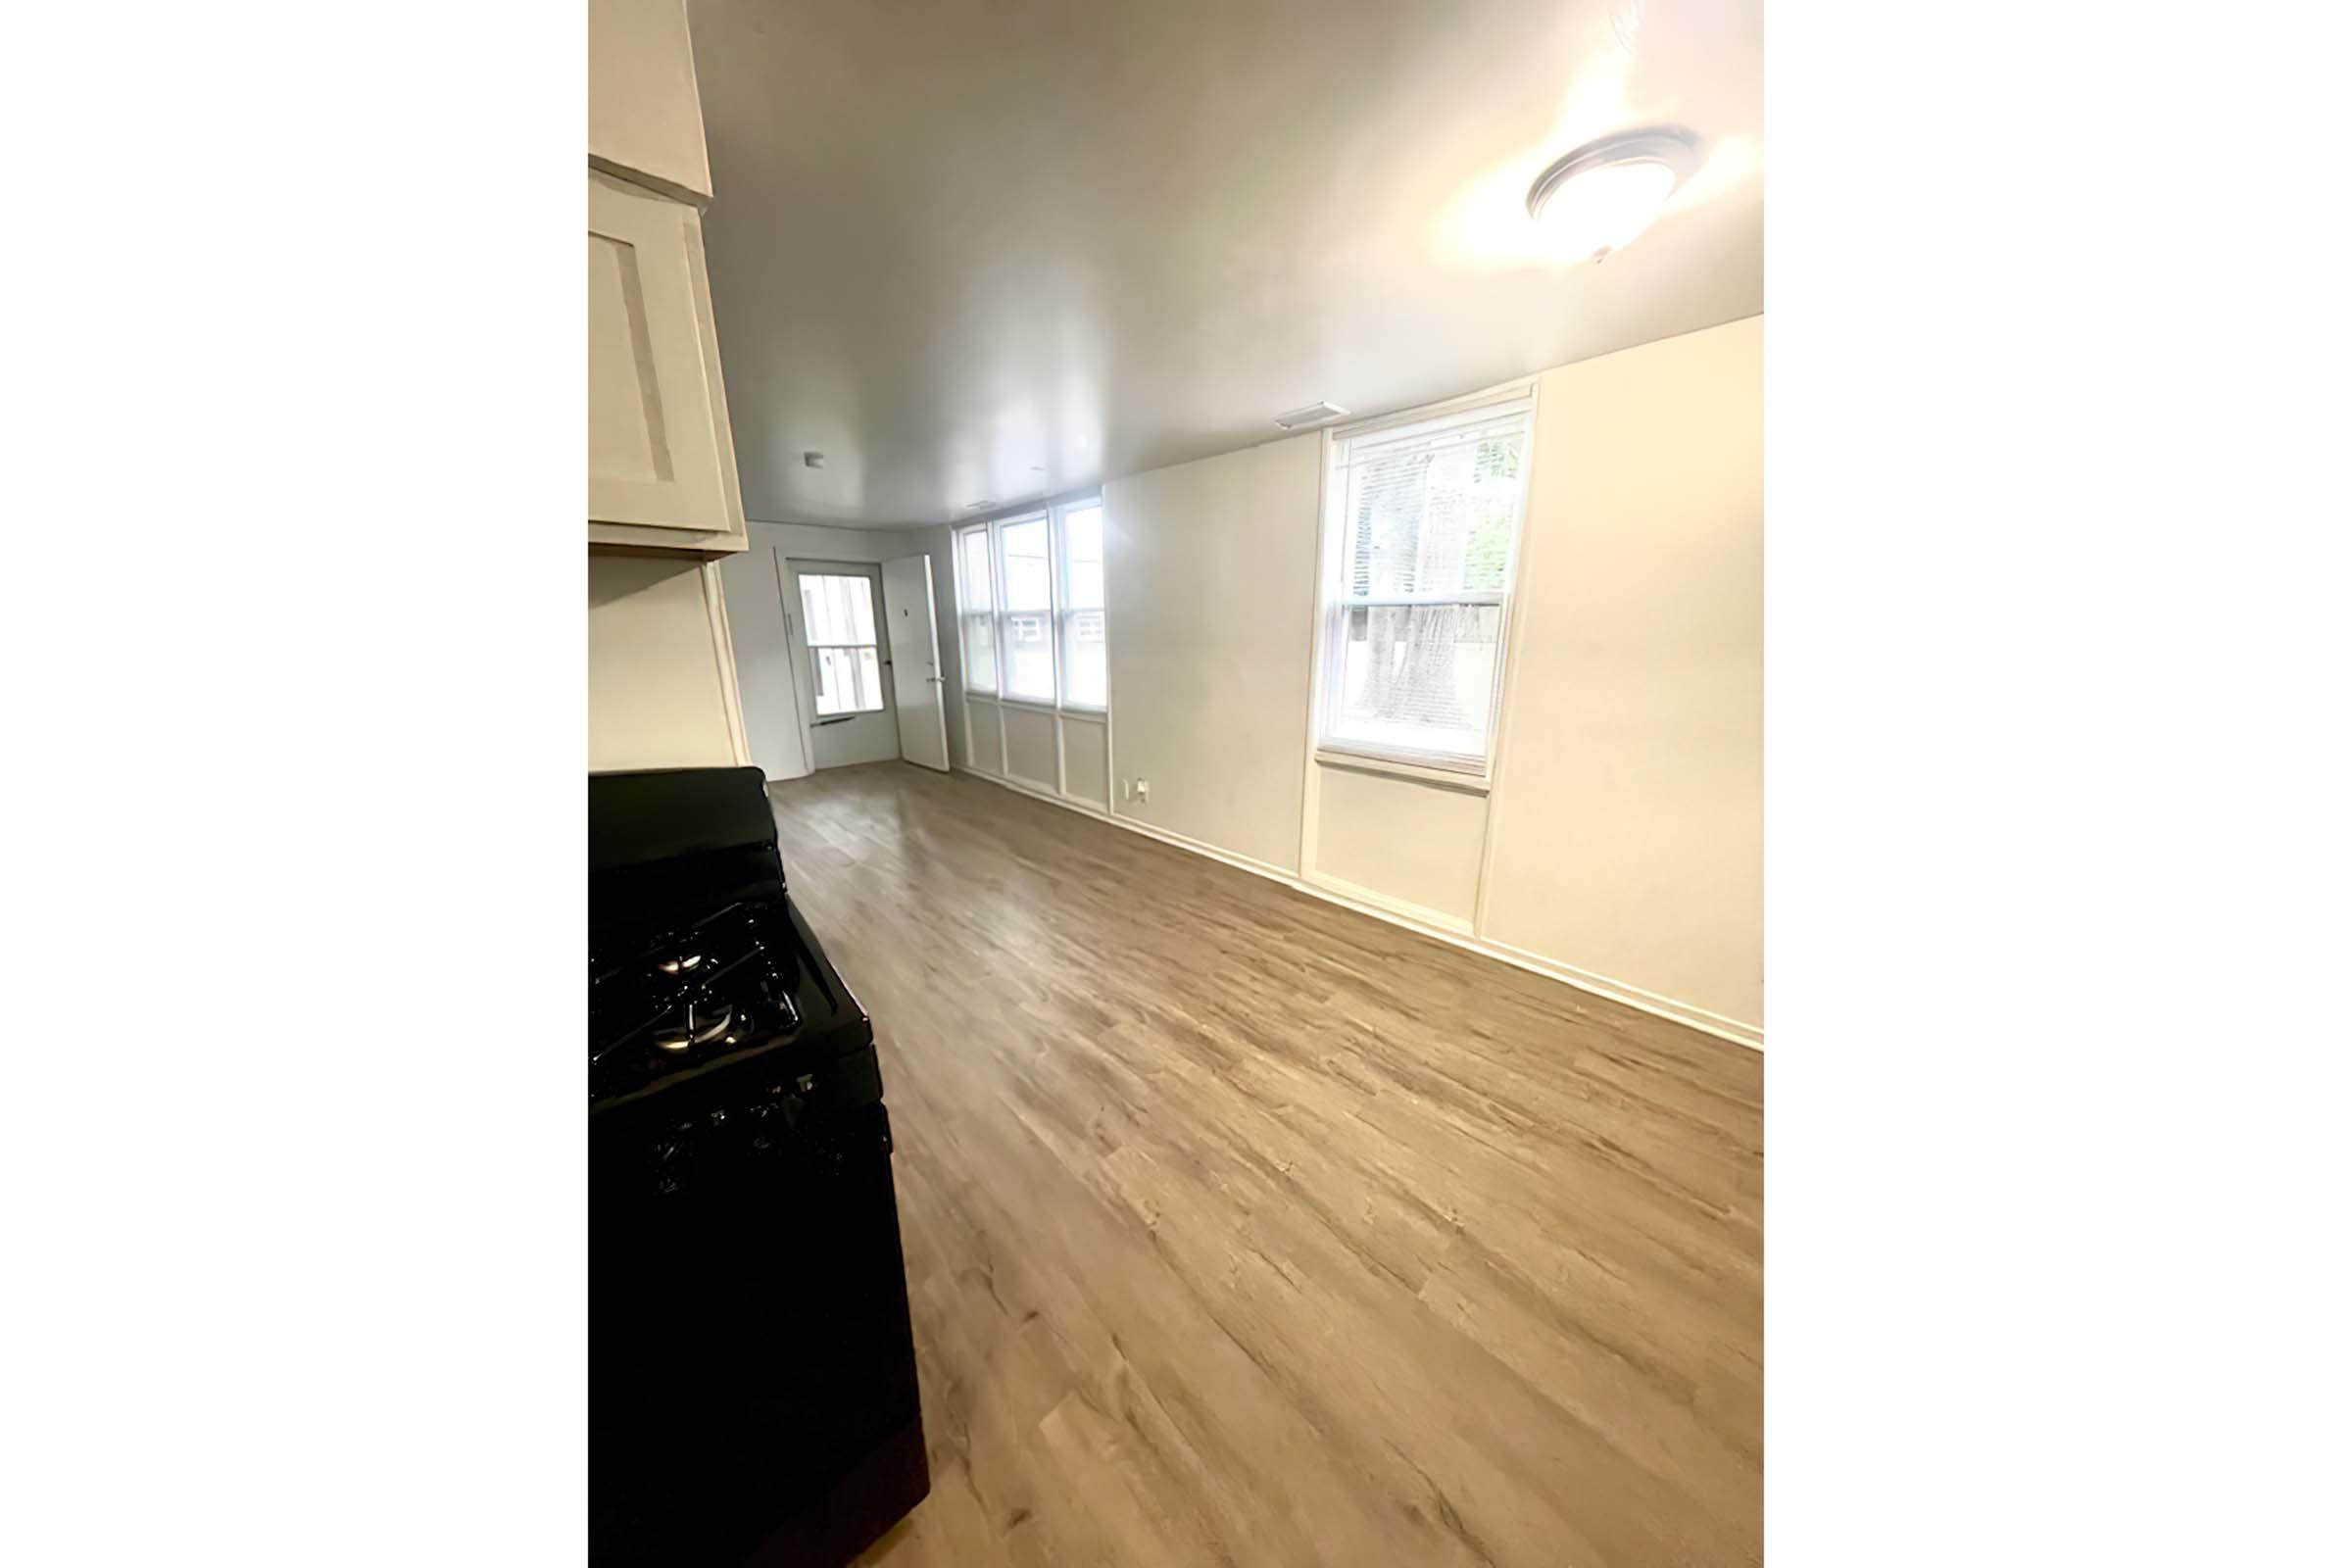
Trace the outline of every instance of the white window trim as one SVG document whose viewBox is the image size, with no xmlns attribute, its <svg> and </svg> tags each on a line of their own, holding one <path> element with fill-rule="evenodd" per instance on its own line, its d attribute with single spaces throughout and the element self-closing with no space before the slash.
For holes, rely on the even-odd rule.
<svg viewBox="0 0 2352 1568">
<path fill-rule="evenodd" d="M 1054 537 L 1050 510 L 1037 508 L 990 520 L 991 564 L 995 574 L 994 612 L 998 658 L 997 671 L 1000 694 L 1004 701 L 1052 707 L 1060 689 L 1059 649 L 1049 647 L 1052 693 L 1044 699 L 1011 693 L 1006 684 L 1011 662 L 1008 624 L 1014 617 L 1043 616 L 1048 644 L 1054 643 L 1054 605 L 1058 597 L 1054 587 Z M 1012 609 L 1005 602 L 1008 573 L 1004 553 L 1004 530 L 1032 523 L 1046 524 L 1049 602 L 1047 607 Z"/>
<path fill-rule="evenodd" d="M 1485 794 L 1491 789 L 1502 722 L 1512 616 L 1534 457 L 1536 411 L 1533 380 L 1505 385 L 1436 405 L 1329 429 L 1324 435 L 1324 500 L 1318 586 L 1320 606 L 1310 706 L 1314 729 L 1312 756 L 1319 764 L 1389 773 Z M 1399 441 L 1490 421 L 1513 414 L 1525 421 L 1527 437 L 1519 469 L 1517 515 L 1502 572 L 1503 588 L 1496 591 L 1354 597 L 1344 593 L 1349 444 L 1387 445 L 1386 436 Z M 1332 729 L 1345 662 L 1344 635 L 1348 610 L 1424 605 L 1496 605 L 1495 657 L 1483 754 L 1476 755 L 1442 753 L 1333 737 Z"/>
<path fill-rule="evenodd" d="M 994 686 L 971 684 L 968 664 L 963 668 L 963 697 L 1041 712 L 1063 713 L 1099 720 L 1107 719 L 1108 702 L 1099 706 L 1063 700 L 1066 678 L 1063 642 L 1068 615 L 1077 612 L 1102 613 L 1108 642 L 1108 604 L 1074 612 L 1068 605 L 1066 513 L 1104 505 L 1100 490 L 1079 493 L 977 522 L 954 527 L 957 634 L 960 639 L 966 616 L 986 613 L 996 658 Z M 1003 529 L 1043 519 L 1048 525 L 1049 610 L 1011 610 L 1005 607 Z M 1013 615 L 1045 614 L 1054 669 L 1054 694 L 1050 699 L 1009 694 L 1004 685 L 1008 665 L 1006 623 Z M 990 574 L 990 608 L 986 612 L 970 611 L 964 541 L 972 533 L 984 536 Z"/>
<path fill-rule="evenodd" d="M 876 641 L 865 643 L 816 643 L 804 639 L 811 682 L 810 697 L 813 723 L 830 723 L 889 710 L 882 684 L 889 676 L 879 673 L 888 662 L 882 658 L 880 608 L 872 579 L 860 572 L 841 570 L 816 570 L 795 573 L 798 579 L 836 577 L 857 580 L 867 594 L 868 612 L 876 626 Z M 877 672 L 876 701 L 872 707 L 856 707 L 829 713 L 815 710 L 823 686 L 820 654 L 827 651 L 870 651 L 876 654 Z M 802 618 L 808 619 L 805 606 Z"/>
<path fill-rule="evenodd" d="M 1057 710 L 1097 716 L 1107 712 L 1107 703 L 1098 706 L 1069 701 L 1062 696 L 1066 681 L 1062 662 L 1066 653 L 1067 622 L 1071 614 L 1092 612 L 1103 615 L 1107 645 L 1107 564 L 1105 559 L 1104 605 L 1073 608 L 1069 605 L 1068 569 L 1070 564 L 1066 529 L 1067 514 L 1092 508 L 1102 511 L 1103 504 L 1100 491 L 1056 501 L 1050 509 L 1050 546 L 1054 562 L 1054 597 L 1053 635 L 1056 662 L 1055 705 Z"/>
<path fill-rule="evenodd" d="M 992 684 L 984 688 L 972 683 L 967 645 L 963 640 L 965 620 L 982 614 L 988 617 L 992 656 L 996 649 L 996 625 L 995 540 L 987 522 L 959 526 L 951 531 L 954 542 L 953 562 L 956 583 L 956 636 L 958 640 L 958 668 L 964 697 L 999 700 L 1002 683 L 1002 668 L 992 657 Z M 969 608 L 972 596 L 969 590 L 965 540 L 972 535 L 980 536 L 990 577 L 990 609 L 976 612 Z"/>
</svg>

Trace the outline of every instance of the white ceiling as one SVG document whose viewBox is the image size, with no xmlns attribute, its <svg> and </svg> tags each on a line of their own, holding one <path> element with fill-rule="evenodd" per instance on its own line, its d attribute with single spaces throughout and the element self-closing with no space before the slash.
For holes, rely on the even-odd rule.
<svg viewBox="0 0 2352 1568">
<path fill-rule="evenodd" d="M 1012 503 L 1277 437 L 1271 416 L 1322 399 L 1366 416 L 1453 395 L 1525 372 L 1751 315 L 1762 307 L 1762 0 L 690 0 L 715 193 L 706 225 L 718 332 L 747 510 L 755 519 L 879 525 L 948 521 L 977 499 Z M 1523 206 L 1527 185 L 1548 161 L 1593 136 L 1664 121 L 1701 135 L 1707 160 L 1646 235 L 1599 265 L 1546 255 Z"/>
</svg>

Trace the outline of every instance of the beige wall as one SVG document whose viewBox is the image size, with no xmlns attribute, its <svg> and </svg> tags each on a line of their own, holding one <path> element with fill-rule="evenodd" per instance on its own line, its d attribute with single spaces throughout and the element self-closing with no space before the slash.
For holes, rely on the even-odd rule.
<svg viewBox="0 0 2352 1568">
<path fill-rule="evenodd" d="M 728 715 L 717 642 L 706 593 L 704 567 L 695 561 L 590 554 L 588 565 L 589 766 L 591 770 L 731 764 L 737 760 Z"/>
<path fill-rule="evenodd" d="M 1306 762 L 1322 438 L 1311 435 L 1112 482 L 1105 487 L 1113 705 L 1111 810 L 1634 995 L 1743 1038 L 1760 1038 L 1762 1009 L 1761 839 L 1761 316 L 1547 371 L 1540 379 L 1530 496 L 1493 797 Z M 1150 805 L 1119 799 L 1120 779 L 1151 778 Z"/>
<path fill-rule="evenodd" d="M 1500 756 L 1485 936 L 1752 1026 L 1762 1025 L 1762 317 L 1547 371 L 1542 380 L 1517 618 L 1522 626 Z"/>
<path fill-rule="evenodd" d="M 1488 811 L 1487 796 L 1419 780 L 1317 762 L 1313 767 L 1313 841 L 1306 870 L 1316 880 L 1345 884 L 1340 890 L 1405 905 L 1416 917 L 1466 931 L 1472 928 Z"/>
<path fill-rule="evenodd" d="M 589 155 L 592 163 L 620 172 L 683 199 L 708 198 L 711 192 L 704 127 L 684 0 L 589 0 Z"/>
<path fill-rule="evenodd" d="M 1105 549 L 1112 725 L 1110 789 L 1114 812 L 1288 871 L 1298 868 L 1320 467 L 1320 437 L 1309 435 L 1109 482 L 1105 487 Z M 1120 781 L 1143 777 L 1151 783 L 1150 803 L 1119 799 Z"/>
</svg>

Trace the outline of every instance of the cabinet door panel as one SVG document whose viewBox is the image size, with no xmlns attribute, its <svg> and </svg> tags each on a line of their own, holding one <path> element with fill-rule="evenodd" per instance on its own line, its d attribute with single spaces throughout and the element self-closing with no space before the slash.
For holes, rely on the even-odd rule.
<svg viewBox="0 0 2352 1568">
<path fill-rule="evenodd" d="M 589 194 L 589 520 L 707 532 L 733 531 L 725 470 L 733 456 L 721 443 L 723 392 L 708 351 L 714 341 L 698 310 L 699 220 L 693 209 L 592 175 Z"/>
</svg>

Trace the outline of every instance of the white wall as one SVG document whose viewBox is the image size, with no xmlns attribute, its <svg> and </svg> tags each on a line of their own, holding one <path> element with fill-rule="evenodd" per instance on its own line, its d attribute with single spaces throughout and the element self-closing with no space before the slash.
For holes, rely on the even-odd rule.
<svg viewBox="0 0 2352 1568">
<path fill-rule="evenodd" d="M 1097 808 L 1106 809 L 1111 797 L 1108 779 L 1107 721 L 1093 719 L 1072 712 L 1061 715 L 1062 740 L 1063 793 Z"/>
<path fill-rule="evenodd" d="M 711 192 L 704 127 L 684 0 L 588 0 L 589 151 L 591 162 L 627 173 L 682 199 L 708 198 Z"/>
<path fill-rule="evenodd" d="M 1517 616 L 1528 632 L 1520 641 L 1498 768 L 1486 936 L 1747 1025 L 1762 1025 L 1762 317 L 1553 369 L 1542 381 Z"/>
<path fill-rule="evenodd" d="M 810 770 L 794 674 L 795 656 L 781 610 L 778 575 L 780 563 L 773 548 L 756 541 L 749 549 L 723 559 L 720 571 L 752 761 L 770 779 L 798 778 Z"/>
<path fill-rule="evenodd" d="M 704 567 L 697 562 L 590 553 L 588 567 L 589 768 L 595 770 L 732 764 L 740 760 L 728 712 L 721 644 L 707 595 Z"/>
<path fill-rule="evenodd" d="M 1013 705 L 1003 705 L 1003 722 L 1005 772 L 1024 782 L 1050 790 L 1058 789 L 1058 721 L 1055 713 Z"/>
<path fill-rule="evenodd" d="M 1110 482 L 1104 487 L 1107 621 L 1112 716 L 1112 808 L 1117 813 L 1286 871 L 1298 870 L 1321 452 L 1319 436 L 1307 435 Z M 1121 800 L 1120 782 L 1141 777 L 1151 782 L 1150 803 Z"/>
<path fill-rule="evenodd" d="M 1540 378 L 1528 512 L 1493 797 L 1306 761 L 1323 438 L 1307 436 L 1112 482 L 1105 487 L 1112 697 L 1112 812 L 1144 822 L 1753 1040 L 1761 1033 L 1761 316 L 1547 371 Z M 1150 805 L 1117 798 L 1120 779 L 1151 778 Z"/>
<path fill-rule="evenodd" d="M 856 529 L 754 521 L 748 524 L 750 548 L 721 568 L 728 584 L 727 611 L 747 727 L 755 750 L 794 764 L 791 771 L 768 770 L 771 778 L 802 776 L 809 770 L 799 704 L 808 700 L 784 620 L 790 575 L 778 568 L 787 561 L 881 562 L 918 554 L 930 556 L 945 692 L 959 691 L 961 673 L 953 586 L 953 536 L 946 526 L 911 529 Z M 965 757 L 964 716 L 959 703 L 948 702 L 945 713 L 952 759 Z M 796 738 L 789 751 L 764 737 L 789 725 Z"/>
</svg>

